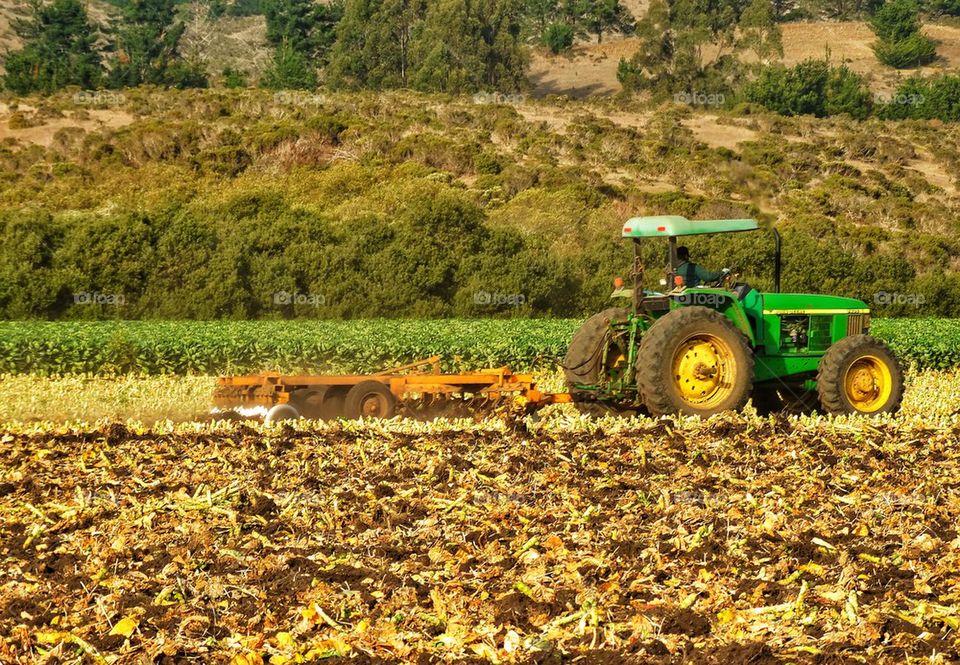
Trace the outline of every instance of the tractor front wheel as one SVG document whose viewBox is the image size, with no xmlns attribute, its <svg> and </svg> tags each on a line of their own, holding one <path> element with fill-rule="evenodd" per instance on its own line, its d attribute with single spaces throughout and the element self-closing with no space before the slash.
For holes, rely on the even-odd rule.
<svg viewBox="0 0 960 665">
<path fill-rule="evenodd" d="M 868 335 L 854 335 L 842 339 L 827 350 L 820 364 L 817 377 L 817 387 L 821 405 L 826 412 L 835 415 L 893 413 L 899 409 L 903 394 L 903 374 L 897 359 L 883 342 Z"/>
<path fill-rule="evenodd" d="M 742 409 L 751 394 L 753 380 L 753 357 L 744 336 L 727 317 L 707 307 L 691 306 L 675 310 L 658 319 L 642 337 L 636 368 L 639 391 L 648 410 L 655 416 L 675 413 L 705 417 L 725 411 Z"/>
</svg>

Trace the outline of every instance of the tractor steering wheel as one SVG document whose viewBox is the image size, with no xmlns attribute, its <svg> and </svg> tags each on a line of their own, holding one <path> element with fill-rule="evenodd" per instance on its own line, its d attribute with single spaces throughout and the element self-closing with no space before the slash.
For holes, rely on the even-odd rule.
<svg viewBox="0 0 960 665">
<path fill-rule="evenodd" d="M 708 284 L 708 286 L 716 288 L 720 288 L 733 279 L 733 273 L 728 269 L 724 268 L 720 277 L 713 281 Z"/>
</svg>

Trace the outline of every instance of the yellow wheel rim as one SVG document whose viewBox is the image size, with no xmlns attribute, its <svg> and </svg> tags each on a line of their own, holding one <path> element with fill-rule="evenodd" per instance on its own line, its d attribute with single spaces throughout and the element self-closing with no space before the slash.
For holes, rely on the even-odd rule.
<svg viewBox="0 0 960 665">
<path fill-rule="evenodd" d="M 885 362 L 874 356 L 864 356 L 854 361 L 846 371 L 843 382 L 844 389 L 847 399 L 856 410 L 863 413 L 875 412 L 884 406 L 890 397 L 893 387 L 893 381 L 890 369 Z"/>
<path fill-rule="evenodd" d="M 693 406 L 703 409 L 715 407 L 729 397 L 733 390 L 733 385 L 736 369 L 736 362 L 730 346 L 719 337 L 708 333 L 697 333 L 684 340 L 677 348 L 672 363 L 673 377 L 676 389 L 684 401 Z"/>
</svg>

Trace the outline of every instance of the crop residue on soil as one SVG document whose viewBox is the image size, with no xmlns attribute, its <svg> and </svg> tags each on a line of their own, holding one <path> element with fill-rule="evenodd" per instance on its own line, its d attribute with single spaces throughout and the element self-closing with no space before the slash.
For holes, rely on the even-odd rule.
<svg viewBox="0 0 960 665">
<path fill-rule="evenodd" d="M 548 662 L 584 657 L 581 662 L 728 663 L 957 661 L 960 618 L 959 428 L 932 430 L 908 423 L 799 422 L 780 418 L 676 427 L 667 420 L 609 432 L 528 431 L 525 427 L 404 433 L 360 428 L 256 428 L 240 424 L 136 432 L 121 425 L 85 430 L 8 429 L 0 437 L 0 661 L 180 662 L 285 663 L 348 655 L 362 660 Z"/>
</svg>

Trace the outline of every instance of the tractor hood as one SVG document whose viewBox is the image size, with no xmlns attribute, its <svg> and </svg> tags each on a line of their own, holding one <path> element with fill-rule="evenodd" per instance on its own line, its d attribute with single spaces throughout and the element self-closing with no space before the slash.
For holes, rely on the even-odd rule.
<svg viewBox="0 0 960 665">
<path fill-rule="evenodd" d="M 763 300 L 763 315 L 770 315 L 845 314 L 866 314 L 870 311 L 867 304 L 857 299 L 826 295 L 811 294 L 765 293 L 761 296 Z"/>
</svg>

